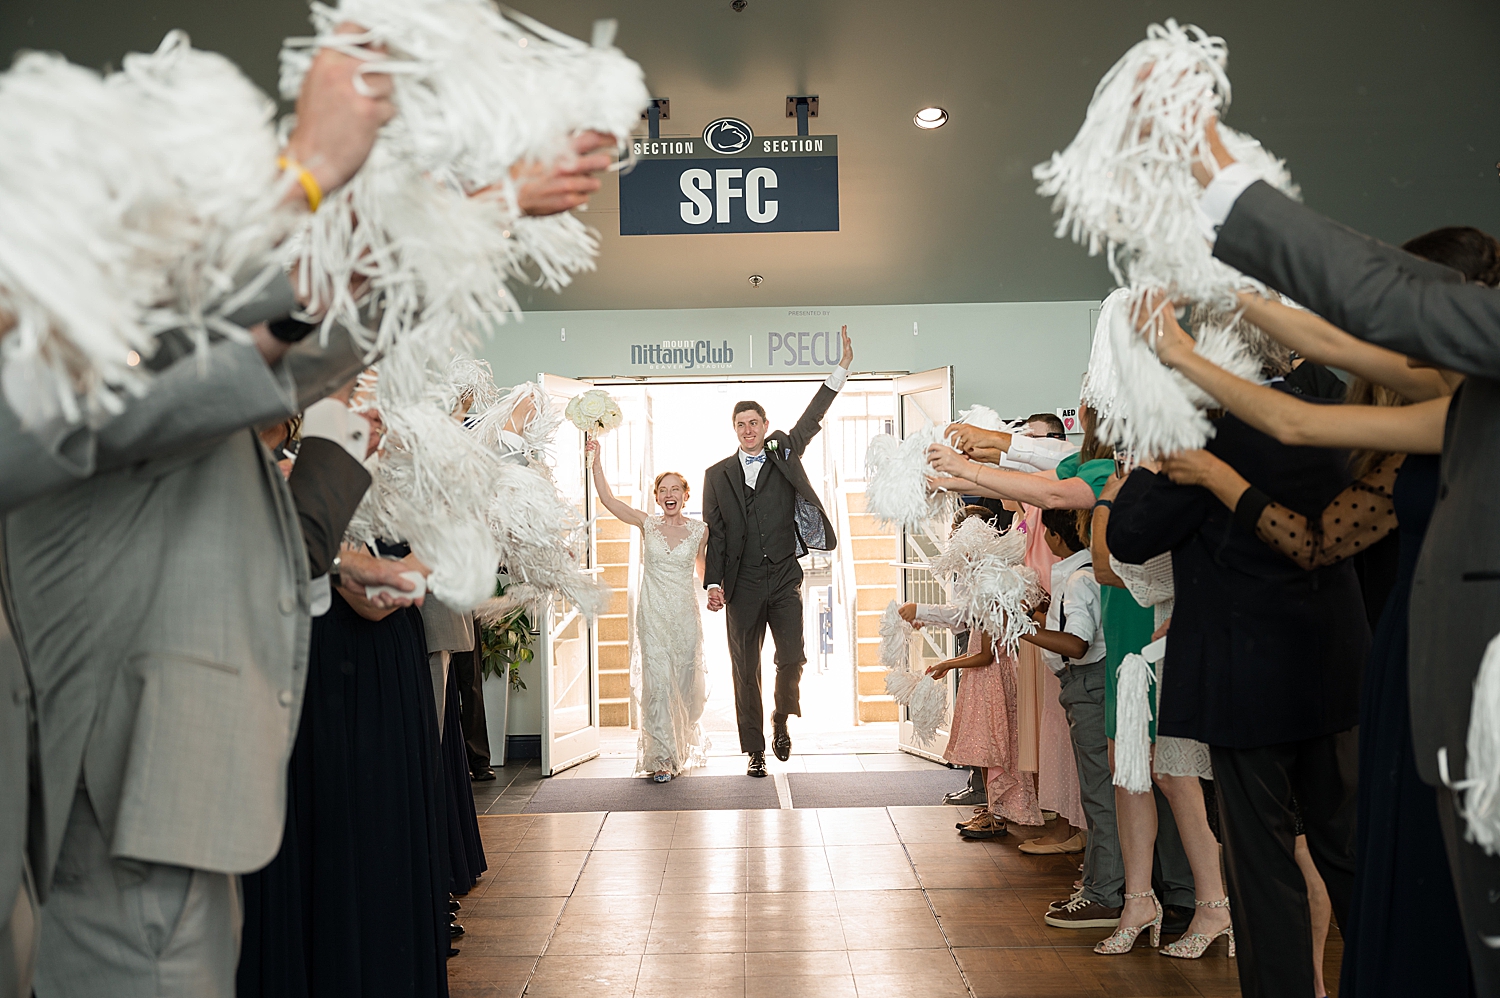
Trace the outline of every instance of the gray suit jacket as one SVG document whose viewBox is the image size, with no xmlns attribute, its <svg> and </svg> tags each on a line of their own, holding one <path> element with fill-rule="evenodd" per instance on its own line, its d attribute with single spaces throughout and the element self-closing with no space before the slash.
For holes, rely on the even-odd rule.
<svg viewBox="0 0 1500 998">
<path fill-rule="evenodd" d="M 1259 182 L 1242 194 L 1219 233 L 1215 254 L 1227 263 L 1281 291 L 1358 337 L 1469 375 L 1451 405 L 1445 437 L 1439 494 L 1415 575 L 1410 612 L 1410 692 L 1414 745 L 1418 769 L 1427 783 L 1438 783 L 1437 751 L 1446 746 L 1452 777 L 1463 777 L 1473 684 L 1487 642 L 1500 632 L 1500 533 L 1492 506 L 1500 489 L 1500 291 L 1463 283 L 1457 273 L 1341 227 Z"/>
<path fill-rule="evenodd" d="M 426 640 L 426 646 L 429 653 L 441 651 L 465 652 L 474 650 L 473 612 L 460 613 L 451 609 L 434 597 L 429 596 L 424 600 L 421 610 Z"/>
<path fill-rule="evenodd" d="M 94 433 L 94 476 L 15 507 L 0 522 L 6 607 L 34 698 L 39 769 L 28 847 L 41 890 L 47 889 L 80 772 L 117 855 L 225 872 L 247 872 L 266 864 L 278 848 L 284 816 L 286 763 L 300 708 L 309 628 L 306 556 L 288 486 L 248 426 L 287 417 L 320 392 L 347 381 L 364 363 L 345 336 L 336 336 L 327 349 L 304 342 L 274 372 L 248 347 L 216 352 L 206 380 L 189 360 L 190 377 L 157 379 L 133 422 L 123 415 Z M 0 797 L 6 806 L 21 796 L 8 773 Z M 0 890 L 10 871 L 0 867 Z"/>
</svg>

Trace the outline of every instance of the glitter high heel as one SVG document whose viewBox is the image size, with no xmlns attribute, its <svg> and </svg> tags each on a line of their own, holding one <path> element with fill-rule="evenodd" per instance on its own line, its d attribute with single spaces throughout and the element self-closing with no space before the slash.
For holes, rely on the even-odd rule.
<svg viewBox="0 0 1500 998">
<path fill-rule="evenodd" d="M 1140 926 L 1128 926 L 1121 924 L 1112 935 L 1098 943 L 1094 948 L 1095 952 L 1102 955 L 1121 955 L 1129 952 L 1143 931 L 1150 928 L 1150 946 L 1159 947 L 1163 914 L 1163 909 L 1153 890 L 1139 893 L 1127 893 L 1122 896 L 1126 901 L 1148 897 L 1152 899 L 1156 913 L 1152 921 Z"/>
<path fill-rule="evenodd" d="M 1227 936 L 1228 944 L 1228 956 L 1232 958 L 1236 956 L 1236 948 L 1232 923 L 1210 936 L 1199 932 L 1189 932 L 1166 946 L 1160 948 L 1160 953 L 1165 956 L 1187 959 L 1200 959 L 1212 943 L 1220 936 Z M 1217 901 L 1211 902 L 1194 901 L 1197 907 L 1229 909 L 1229 900 L 1227 896 Z"/>
</svg>

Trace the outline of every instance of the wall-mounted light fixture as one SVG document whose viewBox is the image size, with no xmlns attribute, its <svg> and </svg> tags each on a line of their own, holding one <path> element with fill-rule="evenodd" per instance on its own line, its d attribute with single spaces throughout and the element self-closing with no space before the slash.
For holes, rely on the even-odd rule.
<svg viewBox="0 0 1500 998">
<path fill-rule="evenodd" d="M 913 123 L 918 127 L 924 129 L 936 129 L 948 122 L 950 116 L 945 109 L 933 106 L 924 108 L 918 111 L 913 118 Z"/>
</svg>

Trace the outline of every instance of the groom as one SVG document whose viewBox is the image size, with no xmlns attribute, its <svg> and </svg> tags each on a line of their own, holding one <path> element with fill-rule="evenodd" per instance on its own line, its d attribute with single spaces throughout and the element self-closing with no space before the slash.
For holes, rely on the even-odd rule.
<svg viewBox="0 0 1500 998">
<path fill-rule="evenodd" d="M 770 433 L 764 409 L 757 401 L 737 402 L 732 416 L 739 451 L 706 471 L 705 478 L 704 518 L 709 528 L 704 579 L 710 611 L 728 607 L 727 624 L 741 749 L 750 755 L 748 776 L 766 777 L 761 665 L 761 652 L 768 625 L 775 645 L 776 678 L 773 719 L 773 748 L 778 759 L 788 760 L 792 748 L 786 718 L 800 713 L 799 682 L 805 660 L 799 557 L 809 549 L 833 550 L 836 534 L 802 465 L 802 454 L 821 428 L 821 420 L 847 378 L 854 354 L 846 325 L 841 329 L 842 358 L 789 434 L 781 431 Z"/>
</svg>

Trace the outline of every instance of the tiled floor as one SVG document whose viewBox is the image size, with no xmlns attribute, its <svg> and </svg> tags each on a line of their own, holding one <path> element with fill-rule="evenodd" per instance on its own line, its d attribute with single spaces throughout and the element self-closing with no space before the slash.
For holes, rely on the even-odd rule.
<svg viewBox="0 0 1500 998">
<path fill-rule="evenodd" d="M 916 808 L 495 815 L 512 791 L 502 789 L 481 821 L 490 869 L 464 903 L 462 952 L 449 963 L 452 998 L 616 996 L 706 998 L 870 998 L 1175 996 L 1239 994 L 1233 964 L 1218 946 L 1201 962 L 1174 961 L 1143 947 L 1125 957 L 1097 957 L 1089 948 L 1107 932 L 1045 928 L 1041 916 L 1047 902 L 1065 895 L 1076 873 L 1076 857 L 1023 857 L 1012 842 L 965 843 L 952 830 L 959 808 Z M 1330 944 L 1330 966 L 1337 968 L 1338 944 Z"/>
</svg>

